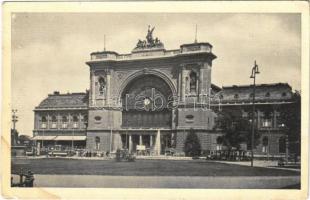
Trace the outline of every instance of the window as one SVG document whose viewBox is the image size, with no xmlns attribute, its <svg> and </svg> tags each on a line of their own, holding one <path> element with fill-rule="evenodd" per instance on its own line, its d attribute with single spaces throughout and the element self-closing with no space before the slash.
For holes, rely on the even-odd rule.
<svg viewBox="0 0 310 200">
<path fill-rule="evenodd" d="M 223 99 L 223 95 L 222 94 L 218 97 L 222 100 Z"/>
<path fill-rule="evenodd" d="M 105 91 L 105 89 L 106 83 L 104 78 L 102 77 L 100 77 L 99 80 L 99 93 L 100 95 L 104 95 Z"/>
<path fill-rule="evenodd" d="M 282 97 L 286 97 L 287 95 L 286 91 L 285 93 L 284 91 L 282 94 Z"/>
<path fill-rule="evenodd" d="M 253 98 L 253 93 L 250 93 L 249 97 L 252 98 Z"/>
<path fill-rule="evenodd" d="M 57 117 L 56 116 L 52 116 L 52 123 L 51 128 L 54 128 L 52 129 L 57 128 Z"/>
<path fill-rule="evenodd" d="M 217 146 L 216 145 L 216 150 L 222 150 L 222 147 L 224 140 L 222 136 L 218 136 L 216 140 Z"/>
<path fill-rule="evenodd" d="M 238 99 L 239 97 L 238 93 L 237 95 L 236 93 L 234 96 L 234 99 Z"/>
<path fill-rule="evenodd" d="M 185 119 L 186 117 L 186 120 L 187 123 L 192 123 L 194 120 L 194 116 L 192 115 L 186 115 Z"/>
<path fill-rule="evenodd" d="M 73 116 L 73 128 L 78 128 L 78 117 L 77 116 Z"/>
<path fill-rule="evenodd" d="M 265 95 L 265 97 L 270 97 L 270 93 L 268 91 Z"/>
<path fill-rule="evenodd" d="M 100 121 L 101 119 L 101 117 L 100 116 L 96 116 L 93 118 L 97 121 Z"/>
<path fill-rule="evenodd" d="M 66 129 L 68 126 L 68 120 L 67 116 L 63 116 L 62 119 L 62 128 Z"/>
<path fill-rule="evenodd" d="M 95 145 L 96 150 L 99 150 L 100 148 L 100 137 L 96 136 L 95 139 L 95 144 L 96 146 Z"/>
<path fill-rule="evenodd" d="M 44 129 L 47 127 L 47 118 L 44 116 L 42 116 L 41 121 L 41 128 Z"/>
<path fill-rule="evenodd" d="M 284 136 L 283 136 L 279 138 L 279 153 L 285 153 L 286 151 L 286 140 Z"/>
<path fill-rule="evenodd" d="M 83 127 L 86 128 L 87 128 L 88 120 L 88 119 L 87 115 L 84 115 L 82 119 L 83 123 Z"/>
<path fill-rule="evenodd" d="M 268 137 L 264 136 L 266 137 L 263 137 L 262 144 L 262 151 L 263 153 L 267 153 L 268 151 Z"/>
<path fill-rule="evenodd" d="M 190 93 L 196 93 L 197 83 L 197 76 L 195 72 L 193 71 L 191 71 L 190 76 Z"/>
<path fill-rule="evenodd" d="M 262 119 L 262 127 L 264 128 L 268 128 L 272 127 L 272 122 L 271 118 L 264 118 L 266 119 Z"/>
</svg>

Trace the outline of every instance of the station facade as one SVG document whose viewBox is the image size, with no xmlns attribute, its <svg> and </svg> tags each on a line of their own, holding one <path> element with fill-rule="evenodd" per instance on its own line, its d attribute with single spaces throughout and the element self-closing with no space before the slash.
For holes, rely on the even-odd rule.
<svg viewBox="0 0 310 200">
<path fill-rule="evenodd" d="M 135 152 L 141 148 L 148 149 L 152 155 L 164 154 L 167 148 L 173 148 L 179 152 L 183 152 L 184 142 L 189 131 L 195 131 L 199 138 L 203 151 L 214 151 L 220 148 L 217 138 L 224 134 L 220 131 L 214 129 L 218 111 L 233 107 L 239 109 L 247 118 L 252 97 L 252 89 L 251 85 L 243 86 L 219 87 L 211 83 L 213 60 L 217 58 L 212 51 L 212 45 L 208 43 L 198 43 L 182 44 L 179 49 L 167 50 L 159 39 L 153 39 L 152 32 L 149 31 L 145 41 L 140 40 L 130 54 L 122 54 L 112 51 L 93 52 L 86 63 L 89 67 L 90 75 L 90 88 L 84 93 L 72 93 L 62 94 L 55 92 L 42 101 L 35 109 L 34 138 L 39 146 L 46 146 L 58 144 L 66 145 L 73 148 L 83 148 L 89 151 L 114 152 L 118 149 L 127 149 L 131 152 Z M 256 91 L 258 130 L 262 132 L 263 143 L 256 147 L 256 153 L 263 154 L 267 152 L 273 154 L 281 154 L 285 145 L 285 136 L 277 120 L 280 112 L 279 105 L 284 105 L 292 103 L 292 89 L 288 84 L 282 83 L 258 85 Z M 266 106 L 272 108 L 272 115 L 265 116 L 263 111 Z M 268 149 L 266 146 L 267 139 Z"/>
</svg>

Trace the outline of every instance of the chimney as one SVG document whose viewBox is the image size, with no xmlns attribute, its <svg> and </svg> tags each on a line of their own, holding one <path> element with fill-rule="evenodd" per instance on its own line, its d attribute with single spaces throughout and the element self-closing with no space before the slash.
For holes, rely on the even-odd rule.
<svg viewBox="0 0 310 200">
<path fill-rule="evenodd" d="M 59 91 L 54 91 L 53 95 L 54 94 L 55 95 L 59 95 L 60 94 Z"/>
</svg>

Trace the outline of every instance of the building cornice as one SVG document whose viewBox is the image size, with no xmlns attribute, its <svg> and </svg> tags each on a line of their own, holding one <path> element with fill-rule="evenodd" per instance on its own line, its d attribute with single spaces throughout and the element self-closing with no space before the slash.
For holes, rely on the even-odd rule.
<svg viewBox="0 0 310 200">
<path fill-rule="evenodd" d="M 53 107 L 47 108 L 40 108 L 36 107 L 33 111 L 58 111 L 73 110 L 88 110 L 88 107 L 71 107 L 55 108 L 51 108 Z"/>
</svg>

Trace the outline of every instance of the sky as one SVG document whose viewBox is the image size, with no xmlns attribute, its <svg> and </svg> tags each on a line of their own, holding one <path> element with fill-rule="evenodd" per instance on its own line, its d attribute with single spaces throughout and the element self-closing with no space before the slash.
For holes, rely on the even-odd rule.
<svg viewBox="0 0 310 200">
<path fill-rule="evenodd" d="M 221 86 L 252 84 L 252 80 L 249 76 L 255 59 L 261 72 L 257 77 L 257 83 L 268 83 L 287 82 L 296 90 L 300 90 L 301 86 L 301 22 L 299 14 L 243 14 L 189 13 L 78 13 L 14 13 L 12 17 L 12 50 L 12 108 L 18 109 L 19 122 L 17 124 L 17 129 L 21 134 L 32 135 L 34 123 L 34 114 L 33 110 L 46 96 L 56 90 L 62 93 L 73 92 L 85 92 L 89 87 L 89 69 L 85 62 L 89 60 L 91 52 L 104 50 L 104 35 L 106 35 L 106 49 L 120 53 L 130 53 L 139 39 L 145 39 L 148 25 L 155 26 L 153 35 L 161 40 L 164 44 L 166 49 L 178 49 L 182 44 L 195 42 L 195 27 L 197 23 L 197 36 L 198 42 L 210 42 L 213 46 L 213 53 L 218 57 L 213 61 L 212 74 L 212 83 Z"/>
</svg>

